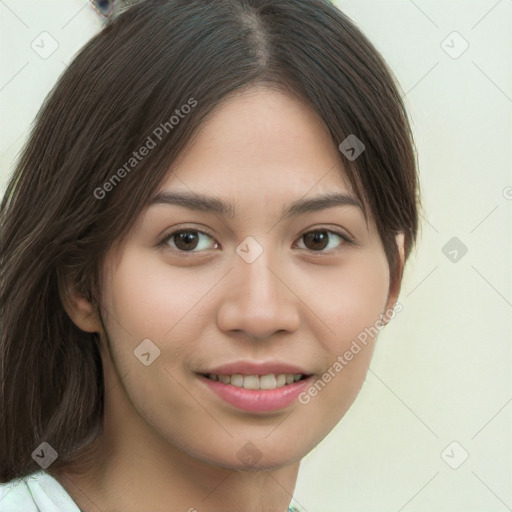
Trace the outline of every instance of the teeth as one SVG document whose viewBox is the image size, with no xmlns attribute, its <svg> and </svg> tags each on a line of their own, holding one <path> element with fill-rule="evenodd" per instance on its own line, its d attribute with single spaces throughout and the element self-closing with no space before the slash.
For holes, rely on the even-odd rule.
<svg viewBox="0 0 512 512">
<path fill-rule="evenodd" d="M 259 378 L 258 381 L 258 388 L 261 389 L 269 390 L 271 389 L 275 389 L 277 385 L 277 381 L 275 376 L 272 374 L 268 375 L 266 375 Z M 244 381 L 244 385 L 245 387 L 245 383 Z"/>
<path fill-rule="evenodd" d="M 238 387 L 243 387 L 244 380 L 243 376 L 239 374 L 236 374 L 232 376 L 231 377 L 227 375 L 223 376 L 227 379 L 224 383 L 229 384 L 231 384 Z"/>
<path fill-rule="evenodd" d="M 259 376 L 253 375 L 243 377 L 240 374 L 240 378 L 241 376 L 243 381 L 243 387 L 246 389 L 251 389 L 256 390 L 260 388 Z"/>
<path fill-rule="evenodd" d="M 225 384 L 230 384 L 237 387 L 242 387 L 246 389 L 257 390 L 270 390 L 282 387 L 288 385 L 301 379 L 302 374 L 270 374 L 261 376 L 253 375 L 248 375 L 244 376 L 240 374 L 229 375 L 221 374 L 223 375 L 208 374 L 208 378 L 212 380 L 217 380 Z"/>
<path fill-rule="evenodd" d="M 279 374 L 276 379 L 276 386 L 274 387 L 281 387 L 287 384 L 287 379 L 285 374 Z M 261 378 L 260 380 L 260 387 L 261 385 Z"/>
</svg>

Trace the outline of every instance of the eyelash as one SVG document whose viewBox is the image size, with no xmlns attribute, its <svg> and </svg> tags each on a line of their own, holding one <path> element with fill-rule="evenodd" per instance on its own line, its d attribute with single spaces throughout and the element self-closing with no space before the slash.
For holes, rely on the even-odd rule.
<svg viewBox="0 0 512 512">
<path fill-rule="evenodd" d="M 165 235 L 158 243 L 157 247 L 164 250 L 169 250 L 173 253 L 179 256 L 183 256 L 187 257 L 193 254 L 197 254 L 206 251 L 188 251 L 176 250 L 169 247 L 168 242 L 175 236 L 181 233 L 196 233 L 208 236 L 213 239 L 211 235 L 203 231 L 192 228 L 182 228 Z M 305 232 L 297 239 L 300 240 L 307 234 L 320 232 L 332 234 L 340 237 L 343 241 L 341 247 L 328 251 L 318 251 L 303 249 L 313 254 L 328 254 L 335 253 L 341 250 L 343 245 L 355 246 L 356 242 L 351 238 L 345 234 L 340 232 L 325 228 L 318 228 Z"/>
</svg>

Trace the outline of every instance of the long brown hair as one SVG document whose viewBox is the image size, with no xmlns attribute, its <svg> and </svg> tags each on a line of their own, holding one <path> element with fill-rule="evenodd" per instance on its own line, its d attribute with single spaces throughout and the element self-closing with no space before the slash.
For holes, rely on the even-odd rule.
<svg viewBox="0 0 512 512">
<path fill-rule="evenodd" d="M 101 430 L 104 390 L 98 335 L 80 331 L 65 313 L 59 295 L 65 281 L 96 304 L 100 304 L 101 267 L 108 250 L 123 239 L 164 178 L 172 164 L 217 105 L 230 94 L 259 83 L 298 97 L 312 106 L 324 122 L 337 146 L 351 134 L 363 142 L 366 149 L 354 161 L 339 151 L 351 185 L 376 225 L 387 255 L 392 281 L 399 279 L 395 234 L 404 232 L 406 259 L 416 241 L 420 200 L 415 149 L 408 118 L 395 78 L 376 49 L 348 17 L 326 0 L 140 0 L 118 16 L 86 44 L 65 71 L 41 107 L 29 139 L 8 184 L 0 209 L 1 243 L 0 317 L 2 322 L 0 381 L 0 481 L 5 482 L 40 469 L 30 455 L 41 442 L 47 441 L 59 454 L 52 468 L 69 466 L 97 437 Z M 148 136 L 156 144 L 144 158 L 134 160 L 134 151 L 149 143 Z"/>
</svg>

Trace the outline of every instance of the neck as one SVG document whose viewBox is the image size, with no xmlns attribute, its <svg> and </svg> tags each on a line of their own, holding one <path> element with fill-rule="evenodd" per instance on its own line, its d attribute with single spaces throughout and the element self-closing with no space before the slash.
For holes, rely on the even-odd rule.
<svg viewBox="0 0 512 512">
<path fill-rule="evenodd" d="M 108 510 L 122 510 L 126 512 L 138 512 L 148 509 L 149 503 L 152 512 L 260 512 L 287 512 L 294 490 L 299 467 L 299 463 L 277 469 L 260 471 L 240 471 L 217 467 L 197 460 L 192 460 L 184 454 L 164 463 L 154 454 L 143 453 L 134 446 L 131 454 L 114 459 L 102 461 L 98 466 L 79 473 L 61 471 L 54 474 L 75 502 L 83 512 L 98 512 Z"/>
</svg>

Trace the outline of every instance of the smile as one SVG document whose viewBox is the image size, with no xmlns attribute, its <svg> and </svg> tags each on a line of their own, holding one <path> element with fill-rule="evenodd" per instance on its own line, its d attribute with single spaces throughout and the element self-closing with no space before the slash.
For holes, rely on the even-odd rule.
<svg viewBox="0 0 512 512">
<path fill-rule="evenodd" d="M 289 385 L 306 377 L 305 375 L 301 374 L 282 373 L 280 374 L 269 374 L 260 376 L 256 375 L 247 375 L 237 374 L 229 375 L 223 374 L 219 375 L 215 374 L 204 375 L 209 379 L 215 381 L 219 381 L 225 384 L 241 388 L 253 390 L 271 390 Z"/>
<path fill-rule="evenodd" d="M 222 403 L 226 403 L 239 410 L 260 413 L 278 411 L 291 406 L 302 392 L 310 386 L 313 376 L 301 374 L 269 374 L 260 376 L 235 374 L 231 375 L 221 374 L 198 374 L 201 383 L 205 385 L 207 393 L 215 400 L 221 399 Z"/>
</svg>

